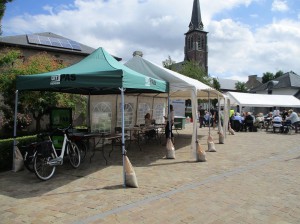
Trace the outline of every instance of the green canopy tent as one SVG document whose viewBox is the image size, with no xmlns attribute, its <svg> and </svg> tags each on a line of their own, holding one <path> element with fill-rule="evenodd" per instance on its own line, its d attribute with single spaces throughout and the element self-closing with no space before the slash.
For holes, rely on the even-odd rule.
<svg viewBox="0 0 300 224">
<path fill-rule="evenodd" d="M 56 71 L 32 75 L 23 75 L 17 76 L 16 85 L 15 115 L 14 126 L 14 145 L 13 150 L 15 150 L 16 140 L 16 121 L 18 98 L 18 92 L 27 90 L 34 91 L 48 91 L 70 93 L 90 95 L 95 95 L 116 94 L 121 93 L 122 113 L 122 143 L 123 165 L 124 163 L 125 152 L 124 123 L 124 92 L 129 93 L 164 93 L 168 92 L 168 83 L 164 81 L 146 76 L 132 70 L 116 60 L 102 48 L 97 48 L 93 53 L 74 65 Z M 124 175 L 124 185 L 125 183 L 125 173 Z"/>
<path fill-rule="evenodd" d="M 164 81 L 148 77 L 132 70 L 116 60 L 102 48 L 98 48 L 98 49 L 78 63 L 60 70 L 46 73 L 31 75 L 23 75 L 17 77 L 16 89 L 20 91 L 22 90 L 47 91 L 52 91 L 70 93 L 74 93 L 90 95 L 98 95 L 119 93 L 119 88 L 125 88 L 127 93 L 143 93 L 164 92 L 168 91 L 166 82 Z"/>
</svg>

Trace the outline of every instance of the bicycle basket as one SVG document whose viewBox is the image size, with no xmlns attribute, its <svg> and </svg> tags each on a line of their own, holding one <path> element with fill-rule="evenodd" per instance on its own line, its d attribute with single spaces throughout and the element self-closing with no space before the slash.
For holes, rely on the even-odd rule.
<svg viewBox="0 0 300 224">
<path fill-rule="evenodd" d="M 37 147 L 38 153 L 41 153 L 43 157 L 47 157 L 51 156 L 51 153 L 53 149 L 52 148 L 52 142 L 49 140 L 41 142 L 37 145 Z"/>
</svg>

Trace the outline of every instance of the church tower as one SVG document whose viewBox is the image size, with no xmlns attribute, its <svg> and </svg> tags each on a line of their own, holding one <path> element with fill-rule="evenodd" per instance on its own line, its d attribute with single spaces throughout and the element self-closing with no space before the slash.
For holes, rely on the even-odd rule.
<svg viewBox="0 0 300 224">
<path fill-rule="evenodd" d="M 184 55 L 185 53 L 184 61 L 193 61 L 197 63 L 201 67 L 205 70 L 206 74 L 208 74 L 208 57 L 207 36 L 208 32 L 204 31 L 203 28 L 204 28 L 201 17 L 200 6 L 199 0 L 194 0 L 193 5 L 191 20 L 189 25 L 189 29 L 185 34 L 185 40 Z"/>
</svg>

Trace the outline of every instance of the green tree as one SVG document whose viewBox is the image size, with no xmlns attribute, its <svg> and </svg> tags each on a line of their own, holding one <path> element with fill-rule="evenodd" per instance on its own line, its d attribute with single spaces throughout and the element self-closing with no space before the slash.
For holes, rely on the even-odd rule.
<svg viewBox="0 0 300 224">
<path fill-rule="evenodd" d="M 211 79 L 206 73 L 204 68 L 200 67 L 199 66 L 198 64 L 192 61 L 185 61 L 181 71 L 178 72 L 180 73 L 191 78 L 193 78 L 200 81 L 201 82 L 206 84 L 210 86 L 212 85 L 211 83 Z"/>
<path fill-rule="evenodd" d="M 15 55 L 0 66 L 0 70 L 6 71 L 0 75 L 0 91 L 2 92 L 4 99 L 4 105 L 0 108 L 3 112 L 6 120 L 12 120 L 13 116 L 15 87 L 17 75 L 26 75 L 37 74 L 57 70 L 66 66 L 57 62 L 56 62 L 54 57 L 50 56 L 46 53 L 40 53 L 27 58 L 26 62 L 18 63 L 17 62 L 20 55 L 8 51 L 8 54 Z M 75 105 L 79 105 L 82 110 L 86 109 L 86 99 L 82 97 L 76 97 L 71 94 L 65 94 L 53 92 L 39 91 L 22 91 L 19 95 L 19 112 L 25 114 L 31 114 L 36 121 L 36 131 L 40 130 L 40 123 L 43 116 L 49 113 L 49 109 L 54 106 L 71 107 L 76 110 Z M 12 65 L 8 70 L 8 65 Z M 11 121 L 6 123 L 11 123 Z"/>
<path fill-rule="evenodd" d="M 267 73 L 263 73 L 262 79 L 262 83 L 267 83 L 269 81 L 274 79 L 274 74 L 270 72 L 265 72 Z"/>
<path fill-rule="evenodd" d="M 284 73 L 284 72 L 280 70 L 276 72 L 274 78 L 275 79 L 285 74 Z"/>
<path fill-rule="evenodd" d="M 213 78 L 212 81 L 212 87 L 217 90 L 220 90 L 221 87 L 219 82 L 217 78 Z"/>
<path fill-rule="evenodd" d="M 240 92 L 247 92 L 248 90 L 246 86 L 246 83 L 244 82 L 237 81 L 239 82 L 235 83 L 235 89 Z"/>
<path fill-rule="evenodd" d="M 6 8 L 6 4 L 13 1 L 14 0 L 0 0 L 0 37 L 2 34 L 2 26 L 1 22 L 3 17 L 5 13 Z"/>
</svg>

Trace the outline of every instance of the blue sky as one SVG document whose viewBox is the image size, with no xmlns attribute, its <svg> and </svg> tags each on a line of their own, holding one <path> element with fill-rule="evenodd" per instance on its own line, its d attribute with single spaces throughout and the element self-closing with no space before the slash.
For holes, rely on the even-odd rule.
<svg viewBox="0 0 300 224">
<path fill-rule="evenodd" d="M 192 10 L 193 0 L 91 0 L 15 0 L 7 5 L 7 10 L 2 22 L 4 36 L 17 35 L 44 32 L 52 32 L 95 48 L 104 47 L 108 52 L 123 58 L 124 63 L 132 57 L 133 51 L 138 50 L 143 51 L 144 57 L 160 65 L 169 55 L 176 62 L 182 61 L 184 57 L 183 51 L 184 47 L 184 33 L 187 32 Z M 214 77 L 229 78 L 243 81 L 247 80 L 248 75 L 256 75 L 260 76 L 267 71 L 275 73 L 279 70 L 286 72 L 291 70 L 300 75 L 300 0 L 233 0 L 229 1 L 211 0 L 200 0 L 201 13 L 205 31 L 209 32 L 208 37 L 209 56 L 208 60 L 209 74 Z"/>
</svg>

